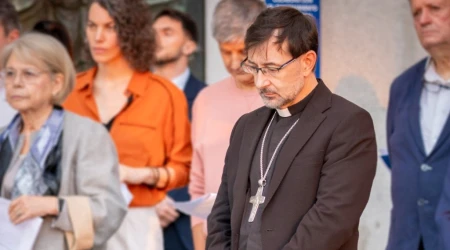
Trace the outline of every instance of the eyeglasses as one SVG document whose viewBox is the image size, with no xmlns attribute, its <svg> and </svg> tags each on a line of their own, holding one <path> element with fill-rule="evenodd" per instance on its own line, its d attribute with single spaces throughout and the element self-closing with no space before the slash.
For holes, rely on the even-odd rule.
<svg viewBox="0 0 450 250">
<path fill-rule="evenodd" d="M 243 59 L 245 60 L 241 62 L 241 67 L 244 72 L 249 73 L 255 75 L 257 75 L 259 71 L 261 71 L 263 75 L 269 75 L 276 78 L 280 70 L 284 68 L 292 62 L 296 60 L 298 57 L 297 58 L 293 58 L 280 66 L 281 67 L 260 67 L 262 68 L 252 66 L 245 63 L 248 59 L 249 58 Z"/>
<path fill-rule="evenodd" d="M 39 76 L 46 73 L 49 73 L 49 71 L 40 71 L 32 69 L 25 69 L 21 71 L 19 71 L 12 69 L 5 69 L 0 72 L 0 75 L 4 82 L 4 84 L 9 84 L 13 83 L 18 75 L 19 75 L 24 84 L 32 83 L 36 82 Z"/>
</svg>

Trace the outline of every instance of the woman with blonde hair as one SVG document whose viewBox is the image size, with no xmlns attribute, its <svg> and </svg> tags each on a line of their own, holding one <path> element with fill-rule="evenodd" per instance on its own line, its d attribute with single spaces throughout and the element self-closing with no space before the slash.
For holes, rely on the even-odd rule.
<svg viewBox="0 0 450 250">
<path fill-rule="evenodd" d="M 0 196 L 10 200 L 9 215 L 12 224 L 19 224 L 29 219 L 43 217 L 43 222 L 33 248 L 37 250 L 62 249 L 105 249 L 107 240 L 118 228 L 126 212 L 126 206 L 121 194 L 119 181 L 117 156 L 114 145 L 107 132 L 101 125 L 62 109 L 59 105 L 63 102 L 74 86 L 75 72 L 70 58 L 65 48 L 55 39 L 46 35 L 30 33 L 23 36 L 6 47 L 1 54 L 0 63 L 7 101 L 18 113 L 9 125 L 0 131 Z"/>
<path fill-rule="evenodd" d="M 143 0 L 94 0 L 89 8 L 86 32 L 90 53 L 97 66 L 78 75 L 76 87 L 63 106 L 68 109 L 101 123 L 109 130 L 117 148 L 120 165 L 121 179 L 128 187 L 133 196 L 128 213 L 117 233 L 110 239 L 108 250 L 118 249 L 123 250 L 145 249 L 154 250 L 163 249 L 163 236 L 159 220 L 154 206 L 166 197 L 167 191 L 179 187 L 185 186 L 188 182 L 190 161 L 192 152 L 190 141 L 190 127 L 188 117 L 187 101 L 182 91 L 170 82 L 149 72 L 154 58 L 155 41 L 148 7 Z"/>
</svg>

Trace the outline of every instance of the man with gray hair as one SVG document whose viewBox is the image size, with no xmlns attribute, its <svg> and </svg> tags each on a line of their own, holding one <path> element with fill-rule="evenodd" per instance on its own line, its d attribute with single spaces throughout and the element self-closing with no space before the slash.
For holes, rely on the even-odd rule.
<svg viewBox="0 0 450 250">
<path fill-rule="evenodd" d="M 450 249 L 450 239 L 449 235 L 450 227 L 450 176 L 446 177 L 450 162 L 450 26 L 450 0 L 409 0 L 415 28 L 422 46 L 429 53 L 428 57 L 415 64 L 397 77 L 391 85 L 387 121 L 387 140 L 392 171 L 392 198 L 393 206 L 388 245 L 386 250 L 421 250 Z"/>
<path fill-rule="evenodd" d="M 189 189 L 192 199 L 197 198 L 205 194 L 218 192 L 224 160 L 229 141 L 230 134 L 234 124 L 240 116 L 264 105 L 255 88 L 253 76 L 243 71 L 240 66 L 246 55 L 244 41 L 246 30 L 265 8 L 264 2 L 260 0 L 222 0 L 217 4 L 213 17 L 213 34 L 219 46 L 224 65 L 231 76 L 203 89 L 194 102 L 192 115 L 192 139 L 194 152 L 192 162 Z M 195 249 L 204 250 L 206 238 L 206 224 L 204 220 L 192 216 L 193 236 Z"/>
<path fill-rule="evenodd" d="M 213 36 L 219 44 L 221 55 L 225 66 L 227 70 L 236 81 L 236 84 L 243 88 L 253 88 L 254 85 L 252 76 L 242 71 L 240 64 L 245 57 L 244 48 L 244 41 L 246 30 L 255 19 L 256 17 L 265 7 L 264 3 L 260 0 L 248 0 L 244 1 L 226 0 L 222 0 L 216 7 L 213 20 Z"/>
<path fill-rule="evenodd" d="M 6 45 L 18 38 L 20 34 L 20 24 L 18 18 L 17 13 L 12 4 L 8 1 L 2 0 L 4 1 L 0 1 L 0 54 Z M 0 127 L 7 125 L 11 120 L 16 112 L 13 110 L 5 100 L 5 96 L 3 82 L 3 76 L 0 79 Z"/>
</svg>

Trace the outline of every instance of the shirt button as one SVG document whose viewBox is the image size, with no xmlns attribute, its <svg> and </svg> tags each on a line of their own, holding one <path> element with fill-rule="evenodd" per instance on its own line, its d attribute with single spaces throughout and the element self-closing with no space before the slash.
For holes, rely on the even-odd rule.
<svg viewBox="0 0 450 250">
<path fill-rule="evenodd" d="M 432 170 L 432 167 L 426 164 L 422 164 L 421 167 L 420 166 L 422 172 L 427 172 Z"/>
<path fill-rule="evenodd" d="M 421 198 L 421 200 L 420 198 L 417 202 L 418 206 L 423 206 L 429 203 L 429 201 Z"/>
</svg>

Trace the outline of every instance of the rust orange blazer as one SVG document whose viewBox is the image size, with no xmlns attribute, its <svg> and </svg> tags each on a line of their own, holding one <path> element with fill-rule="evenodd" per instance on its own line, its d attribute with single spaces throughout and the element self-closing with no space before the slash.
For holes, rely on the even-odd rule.
<svg viewBox="0 0 450 250">
<path fill-rule="evenodd" d="M 120 163 L 131 167 L 158 167 L 165 166 L 170 169 L 171 173 L 167 187 L 163 189 L 159 189 L 145 185 L 127 185 L 134 197 L 130 206 L 153 206 L 164 198 L 168 190 L 178 187 L 185 186 L 188 182 L 190 164 L 192 152 L 190 137 L 190 127 L 188 116 L 187 102 L 183 93 L 170 82 L 149 72 L 141 73 L 135 72 L 127 88 L 127 94 L 132 96 L 132 102 L 116 116 L 110 132 L 117 148 Z M 69 96 L 63 105 L 65 109 L 100 122 L 99 116 L 93 93 L 93 81 L 97 69 L 93 68 L 78 75 L 76 85 L 73 92 Z"/>
</svg>

